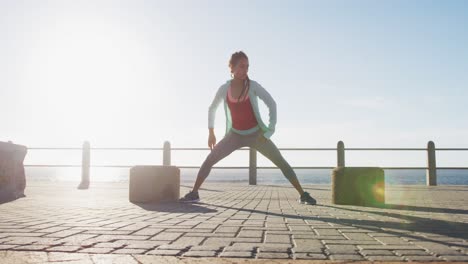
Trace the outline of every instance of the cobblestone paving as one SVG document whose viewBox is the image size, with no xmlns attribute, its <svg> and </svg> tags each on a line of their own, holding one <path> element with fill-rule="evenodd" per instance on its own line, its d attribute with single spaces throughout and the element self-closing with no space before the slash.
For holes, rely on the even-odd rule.
<svg viewBox="0 0 468 264">
<path fill-rule="evenodd" d="M 236 183 L 206 183 L 200 193 L 203 202 L 196 204 L 133 204 L 128 201 L 128 183 L 93 183 L 88 190 L 76 190 L 76 184 L 31 182 L 26 190 L 27 197 L 8 203 L 0 204 L 0 255 L 19 251 L 41 254 L 77 253 L 130 255 L 138 259 L 148 256 L 177 256 L 199 258 L 241 258 L 274 259 L 398 261 L 468 261 L 468 186 L 386 186 L 386 208 L 331 205 L 331 192 L 329 185 L 306 185 L 305 187 L 319 202 L 318 206 L 302 205 L 297 202 L 298 195 L 291 186 L 252 186 Z M 189 190 L 189 183 L 181 187 L 181 195 Z"/>
</svg>

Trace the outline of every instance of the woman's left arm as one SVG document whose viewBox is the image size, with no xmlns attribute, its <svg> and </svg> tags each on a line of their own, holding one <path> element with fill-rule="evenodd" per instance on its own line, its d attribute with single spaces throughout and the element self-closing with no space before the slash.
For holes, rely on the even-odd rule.
<svg viewBox="0 0 468 264">
<path fill-rule="evenodd" d="M 268 139 L 272 136 L 275 131 L 275 128 L 277 120 L 277 110 L 276 103 L 272 97 L 267 91 L 267 90 L 257 83 L 257 87 L 256 92 L 259 98 L 263 101 L 264 101 L 267 106 L 269 110 L 269 126 L 268 124 L 269 131 L 265 133 L 264 134 L 265 138 Z"/>
</svg>

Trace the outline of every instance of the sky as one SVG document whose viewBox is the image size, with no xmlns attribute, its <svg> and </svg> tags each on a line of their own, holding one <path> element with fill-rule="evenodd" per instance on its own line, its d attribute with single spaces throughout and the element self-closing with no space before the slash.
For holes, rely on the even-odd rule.
<svg viewBox="0 0 468 264">
<path fill-rule="evenodd" d="M 10 140 L 31 147 L 80 147 L 86 139 L 95 147 L 161 147 L 166 139 L 175 147 L 207 147 L 208 107 L 219 87 L 231 78 L 228 63 L 231 54 L 242 49 L 249 57 L 249 77 L 264 86 L 276 101 L 278 110 L 276 132 L 271 138 L 278 147 L 335 147 L 339 140 L 344 141 L 346 147 L 394 147 L 425 148 L 430 139 L 440 148 L 468 148 L 467 98 L 468 91 L 468 2 L 464 1 L 257 1 L 181 1 L 12 1 L 0 0 L 0 141 Z M 389 153 L 351 154 L 348 159 L 354 164 L 410 165 L 425 166 L 425 154 Z M 466 166 L 467 153 L 438 153 L 439 164 L 449 166 Z M 224 110 L 219 106 L 215 123 L 215 130 L 218 141 L 224 136 Z M 327 155 L 316 153 L 302 167 L 320 161 L 335 164 L 335 154 Z M 262 114 L 268 121 L 268 109 L 262 104 Z M 196 165 L 204 159 L 198 158 L 188 165 Z"/>
</svg>

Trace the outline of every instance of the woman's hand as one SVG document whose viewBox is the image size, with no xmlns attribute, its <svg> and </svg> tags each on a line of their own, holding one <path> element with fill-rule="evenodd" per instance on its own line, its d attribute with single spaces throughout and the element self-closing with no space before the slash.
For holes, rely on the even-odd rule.
<svg viewBox="0 0 468 264">
<path fill-rule="evenodd" d="M 210 148 L 211 151 L 213 148 L 216 144 L 216 138 L 214 132 L 210 132 L 209 135 L 208 141 L 208 145 Z"/>
</svg>

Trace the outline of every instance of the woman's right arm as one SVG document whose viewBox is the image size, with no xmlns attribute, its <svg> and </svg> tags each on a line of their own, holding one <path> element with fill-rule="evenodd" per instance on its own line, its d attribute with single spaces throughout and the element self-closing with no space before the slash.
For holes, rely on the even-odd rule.
<svg viewBox="0 0 468 264">
<path fill-rule="evenodd" d="M 222 85 L 218 90 L 210 106 L 209 105 L 208 116 L 208 124 L 209 132 L 208 145 L 212 151 L 213 148 L 216 144 L 216 138 L 214 132 L 214 126 L 215 116 L 216 110 L 219 105 L 223 99 L 222 96 Z"/>
<path fill-rule="evenodd" d="M 216 144 L 216 138 L 214 133 L 214 129 L 213 128 L 209 128 L 208 147 L 209 145 L 210 150 L 212 150 Z"/>
<path fill-rule="evenodd" d="M 209 129 L 213 129 L 214 127 L 215 116 L 216 110 L 219 105 L 223 99 L 222 96 L 222 87 L 220 87 L 217 92 L 208 110 L 208 127 Z"/>
</svg>

